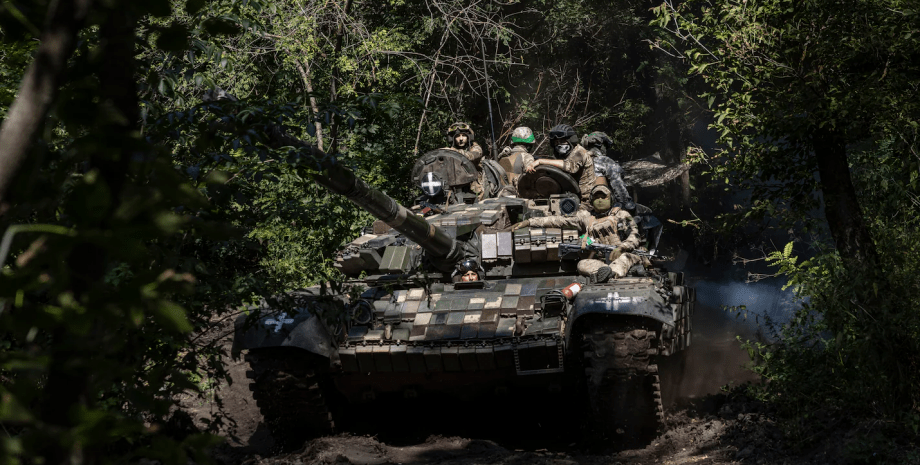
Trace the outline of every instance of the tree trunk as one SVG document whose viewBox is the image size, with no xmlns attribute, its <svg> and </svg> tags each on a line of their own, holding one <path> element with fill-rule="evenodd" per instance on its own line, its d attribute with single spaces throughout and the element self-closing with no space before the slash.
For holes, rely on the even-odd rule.
<svg viewBox="0 0 920 465">
<path fill-rule="evenodd" d="M 829 130 L 820 130 L 814 137 L 814 148 L 818 166 L 827 222 L 838 252 L 848 262 L 856 262 L 856 266 L 874 265 L 877 261 L 877 253 L 870 234 L 866 227 L 850 174 L 845 143 L 837 134 Z"/>
<path fill-rule="evenodd" d="M 87 170 L 98 170 L 98 181 L 108 186 L 111 200 L 106 211 L 98 215 L 95 220 L 79 223 L 75 227 L 84 230 L 107 230 L 111 228 L 110 222 L 128 178 L 129 165 L 134 154 L 145 149 L 145 145 L 138 132 L 139 112 L 134 69 L 135 19 L 127 7 L 108 12 L 109 16 L 100 28 L 102 55 L 100 59 L 99 85 L 100 107 L 112 111 L 97 134 L 104 134 L 106 142 L 90 155 Z M 76 334 L 63 327 L 56 330 L 41 412 L 43 421 L 64 430 L 74 427 L 72 412 L 78 406 L 93 408 L 95 393 L 92 384 L 91 371 L 82 366 L 82 361 L 100 357 L 119 356 L 102 350 L 87 353 L 86 337 L 93 338 L 94 333 L 98 336 L 101 329 L 91 330 L 90 335 Z M 103 280 L 109 258 L 105 247 L 90 242 L 74 245 L 66 259 L 73 297 L 86 305 L 95 289 Z M 94 451 L 78 448 L 66 450 L 59 446 L 46 449 L 46 464 L 70 463 L 77 456 L 79 461 L 93 462 L 91 455 Z"/>
<path fill-rule="evenodd" d="M 82 27 L 92 0 L 62 0 L 56 2 L 52 2 L 34 59 L 25 74 L 16 99 L 12 105 L 0 131 L 0 205 L 7 198 L 6 194 L 21 165 L 28 155 L 33 144 L 57 95 L 64 76 L 67 61 L 75 50 L 77 34 Z"/>
</svg>

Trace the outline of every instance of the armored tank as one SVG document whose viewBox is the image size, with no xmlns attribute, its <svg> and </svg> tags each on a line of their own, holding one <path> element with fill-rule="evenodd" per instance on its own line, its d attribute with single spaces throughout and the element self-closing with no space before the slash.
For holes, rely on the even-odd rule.
<svg viewBox="0 0 920 465">
<path fill-rule="evenodd" d="M 536 216 L 573 214 L 578 208 L 578 184 L 566 173 L 548 166 L 522 177 L 518 185 L 525 196 L 482 198 L 503 190 L 503 172 L 497 163 L 486 164 L 484 177 L 495 186 L 478 196 L 464 188 L 478 176 L 475 167 L 458 153 L 442 149 L 422 156 L 412 174 L 423 193 L 411 211 L 355 176 L 351 171 L 317 151 L 323 174 L 315 176 L 316 181 L 336 194 L 343 195 L 379 219 L 339 252 L 335 265 L 349 278 L 347 295 L 323 295 L 308 290 L 291 293 L 285 310 L 268 307 L 238 319 L 234 351 L 246 351 L 252 390 L 266 422 L 276 437 L 297 440 L 334 431 L 335 422 L 329 399 L 335 398 L 354 403 L 372 401 L 383 393 L 401 393 L 410 398 L 427 391 L 490 395 L 518 389 L 576 390 L 588 395 L 588 414 L 604 434 L 615 439 L 652 438 L 663 418 L 657 360 L 689 346 L 694 290 L 683 285 L 683 274 L 646 266 L 635 266 L 626 277 L 595 284 L 576 272 L 577 261 L 587 256 L 577 230 L 526 228 L 510 231 L 510 225 Z M 473 271 L 474 280 L 460 280 L 460 275 Z"/>
</svg>

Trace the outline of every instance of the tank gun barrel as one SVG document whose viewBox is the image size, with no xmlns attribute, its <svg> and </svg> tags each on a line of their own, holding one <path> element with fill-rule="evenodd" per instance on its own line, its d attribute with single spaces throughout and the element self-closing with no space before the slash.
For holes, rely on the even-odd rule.
<svg viewBox="0 0 920 465">
<path fill-rule="evenodd" d="M 318 163 L 321 173 L 311 175 L 316 182 L 331 191 L 344 196 L 358 206 L 367 211 L 420 246 L 433 257 L 451 262 L 459 261 L 462 252 L 455 239 L 436 226 L 428 223 L 425 219 L 414 214 L 384 193 L 370 186 L 332 156 L 331 156 L 312 146 L 314 160 Z"/>
<path fill-rule="evenodd" d="M 338 162 L 336 158 L 305 142 L 289 135 L 282 126 L 273 126 L 268 133 L 268 144 L 273 147 L 291 146 L 304 148 L 311 151 L 310 157 L 320 172 L 312 175 L 316 182 L 331 191 L 344 196 L 358 206 L 367 211 L 420 246 L 433 257 L 437 267 L 444 268 L 453 267 L 454 263 L 459 262 L 463 255 L 463 249 L 453 237 L 411 212 L 387 195 L 369 185 L 352 171 Z M 218 88 L 208 92 L 203 97 L 203 101 L 238 100 L 234 96 Z"/>
</svg>

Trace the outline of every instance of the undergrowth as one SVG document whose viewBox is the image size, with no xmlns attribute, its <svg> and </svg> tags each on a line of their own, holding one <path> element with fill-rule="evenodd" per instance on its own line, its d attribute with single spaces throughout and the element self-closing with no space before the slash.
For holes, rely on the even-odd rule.
<svg viewBox="0 0 920 465">
<path fill-rule="evenodd" d="M 750 393 L 777 406 L 788 438 L 797 446 L 808 447 L 826 433 L 843 430 L 858 432 L 846 448 L 846 456 L 854 463 L 899 463 L 912 460 L 909 456 L 891 455 L 904 450 L 900 445 L 915 449 L 920 427 L 920 250 L 919 208 L 916 170 L 905 170 L 904 162 L 893 155 L 890 146 L 883 144 L 880 148 L 852 156 L 862 166 L 872 166 L 856 173 L 856 182 L 863 204 L 873 207 L 864 211 L 878 253 L 877 262 L 846 263 L 831 248 L 820 248 L 812 258 L 800 261 L 794 254 L 792 243 L 769 257 L 804 303 L 786 324 L 780 325 L 768 321 L 767 328 L 773 337 L 772 342 L 746 341 L 744 345 L 752 357 L 752 368 L 765 382 L 749 387 Z"/>
</svg>

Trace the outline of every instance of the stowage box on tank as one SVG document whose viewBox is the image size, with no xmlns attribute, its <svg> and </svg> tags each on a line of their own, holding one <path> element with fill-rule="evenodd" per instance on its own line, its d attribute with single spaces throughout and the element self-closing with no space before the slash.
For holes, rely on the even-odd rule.
<svg viewBox="0 0 920 465">
<path fill-rule="evenodd" d="M 575 272 L 583 253 L 563 251 L 563 245 L 579 245 L 579 231 L 548 228 L 523 228 L 511 232 L 510 225 L 535 216 L 572 214 L 578 208 L 577 183 L 560 170 L 542 169 L 520 182 L 551 187 L 543 198 L 498 197 L 484 199 L 463 189 L 476 175 L 476 169 L 463 156 L 441 149 L 421 157 L 412 174 L 426 193 L 417 210 L 411 211 L 370 186 L 328 156 L 319 154 L 325 176 L 314 176 L 318 183 L 350 200 L 379 219 L 358 238 L 347 244 L 337 257 L 336 266 L 364 291 L 351 296 L 323 296 L 306 291 L 289 295 L 294 304 L 285 311 L 268 309 L 238 319 L 234 351 L 246 351 L 253 391 L 267 423 L 277 437 L 301 439 L 334 431 L 334 419 L 325 400 L 333 394 L 354 402 L 368 400 L 385 391 L 450 390 L 451 385 L 491 393 L 497 385 L 586 385 L 591 415 L 607 435 L 648 439 L 660 426 L 663 415 L 656 359 L 684 350 L 689 344 L 695 291 L 683 285 L 683 275 L 651 267 L 634 267 L 627 276 L 597 285 Z M 459 282 L 457 263 L 476 263 L 479 280 Z M 503 184 L 497 162 L 485 170 L 495 192 Z"/>
</svg>

